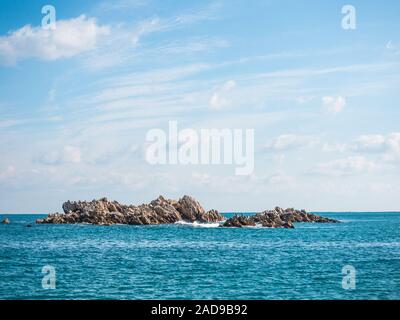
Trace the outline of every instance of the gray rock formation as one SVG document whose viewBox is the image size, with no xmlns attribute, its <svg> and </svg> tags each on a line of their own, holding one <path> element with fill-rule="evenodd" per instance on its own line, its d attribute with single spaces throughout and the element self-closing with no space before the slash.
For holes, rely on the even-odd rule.
<svg viewBox="0 0 400 320">
<path fill-rule="evenodd" d="M 314 214 L 308 213 L 304 210 L 299 211 L 292 208 L 284 210 L 278 206 L 274 210 L 268 210 L 257 214 L 253 216 L 235 216 L 231 218 L 226 220 L 222 226 L 225 227 L 237 227 L 254 226 L 261 225 L 262 227 L 275 228 L 294 228 L 294 222 L 305 222 L 328 223 L 336 223 L 340 221 L 323 217 Z"/>
<path fill-rule="evenodd" d="M 84 201 L 73 202 L 69 201 L 65 202 L 62 207 L 64 212 L 63 214 L 57 213 L 50 214 L 46 218 L 37 220 L 36 223 L 41 224 L 47 223 L 58 224 L 64 224 L 87 223 L 97 225 L 125 224 L 136 225 L 169 224 L 179 221 L 196 222 L 218 222 L 224 220 L 223 216 L 219 214 L 216 210 L 205 211 L 201 205 L 193 198 L 189 196 L 185 196 L 177 201 L 168 199 L 161 196 L 147 204 L 143 204 L 138 206 L 128 205 L 122 205 L 115 201 L 109 201 L 105 198 L 88 202 Z"/>
</svg>

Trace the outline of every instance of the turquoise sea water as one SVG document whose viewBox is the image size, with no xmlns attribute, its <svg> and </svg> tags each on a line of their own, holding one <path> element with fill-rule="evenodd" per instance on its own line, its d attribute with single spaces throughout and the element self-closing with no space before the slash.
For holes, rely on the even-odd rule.
<svg viewBox="0 0 400 320">
<path fill-rule="evenodd" d="M 400 299 L 400 213 L 330 213 L 322 215 L 343 220 L 342 224 L 296 224 L 296 229 L 268 229 L 254 228 L 232 229 L 188 225 L 140 226 L 128 226 L 124 225 L 107 227 L 84 225 L 34 225 L 38 215 L 8 215 L 11 225 L 0 225 L 0 299 L 328 299 Z M 346 290 L 342 288 L 342 267 L 351 264 L 356 270 L 356 290 Z M 47 264 L 56 269 L 56 289 L 42 289 L 42 268 Z M 31 228 L 25 227 L 29 223 L 33 224 Z M 6 216 L 0 215 L 1 220 Z"/>
</svg>

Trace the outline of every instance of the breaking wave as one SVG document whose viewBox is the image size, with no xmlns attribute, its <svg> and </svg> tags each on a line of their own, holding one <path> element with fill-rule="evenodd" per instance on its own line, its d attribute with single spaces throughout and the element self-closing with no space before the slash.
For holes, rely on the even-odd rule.
<svg viewBox="0 0 400 320">
<path fill-rule="evenodd" d="M 175 222 L 175 224 L 186 226 L 194 227 L 207 228 L 217 228 L 222 224 L 218 223 L 202 223 L 195 221 L 195 222 L 177 221 L 179 222 Z"/>
</svg>

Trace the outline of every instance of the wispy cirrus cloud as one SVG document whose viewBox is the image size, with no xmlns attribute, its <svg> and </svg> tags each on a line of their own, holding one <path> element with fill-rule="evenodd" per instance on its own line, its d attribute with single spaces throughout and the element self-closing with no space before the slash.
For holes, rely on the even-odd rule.
<svg viewBox="0 0 400 320">
<path fill-rule="evenodd" d="M 129 9 L 142 7 L 148 4 L 150 0 L 117 0 L 113 1 L 104 1 L 99 4 L 95 9 L 95 11 L 102 12 L 111 12 L 125 10 Z"/>
<path fill-rule="evenodd" d="M 140 58 L 153 58 L 160 59 L 160 57 L 167 55 L 171 56 L 193 52 L 205 51 L 227 45 L 225 40 L 211 37 L 201 39 L 195 38 L 188 38 L 183 41 L 171 40 L 167 42 L 146 44 L 145 39 L 150 37 L 154 34 L 163 34 L 188 27 L 203 22 L 218 19 L 221 8 L 221 3 L 215 2 L 196 9 L 189 10 L 180 14 L 164 17 L 156 15 L 133 23 L 127 23 L 114 25 L 112 29 L 112 36 L 102 43 L 102 47 L 98 50 L 87 55 L 83 60 L 84 64 L 88 69 L 97 71 L 107 68 L 123 65 L 129 65 L 136 62 Z"/>
</svg>

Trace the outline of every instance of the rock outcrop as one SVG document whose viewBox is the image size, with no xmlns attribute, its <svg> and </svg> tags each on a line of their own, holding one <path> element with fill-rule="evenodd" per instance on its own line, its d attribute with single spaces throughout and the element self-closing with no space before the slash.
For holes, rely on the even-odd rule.
<svg viewBox="0 0 400 320">
<path fill-rule="evenodd" d="M 268 210 L 257 214 L 252 216 L 238 216 L 236 215 L 231 218 L 226 220 L 222 226 L 225 227 L 234 227 L 259 226 L 271 228 L 294 228 L 294 222 L 305 222 L 328 223 L 336 223 L 340 221 L 308 213 L 304 210 L 299 211 L 292 208 L 284 210 L 277 206 L 274 210 Z"/>
<path fill-rule="evenodd" d="M 2 220 L 2 224 L 10 224 L 10 220 L 7 218 L 6 218 Z"/>
<path fill-rule="evenodd" d="M 35 223 L 42 224 L 48 223 L 57 224 L 66 224 L 85 223 L 97 225 L 127 224 L 134 225 L 168 224 L 180 221 L 195 222 L 216 222 L 223 221 L 224 217 L 215 210 L 205 211 L 201 205 L 193 198 L 189 196 L 185 196 L 177 201 L 168 199 L 161 196 L 147 204 L 143 204 L 138 206 L 130 205 L 123 205 L 115 201 L 109 201 L 105 198 L 88 202 L 84 201 L 73 202 L 69 201 L 65 202 L 62 206 L 64 213 L 54 213 L 49 215 L 43 219 L 38 219 Z"/>
<path fill-rule="evenodd" d="M 308 213 L 304 210 L 284 209 L 277 207 L 273 210 L 269 210 L 250 216 L 242 216 L 236 215 L 226 220 L 219 212 L 215 210 L 205 211 L 198 201 L 189 196 L 185 196 L 176 201 L 160 196 L 148 204 L 143 204 L 138 206 L 121 204 L 116 201 L 110 201 L 106 198 L 91 201 L 65 202 L 62 206 L 64 213 L 57 213 L 49 214 L 46 218 L 37 220 L 36 223 L 41 224 L 67 224 L 86 223 L 96 225 L 109 225 L 118 224 L 141 225 L 170 224 L 180 221 L 206 223 L 221 222 L 221 227 L 243 227 L 260 226 L 268 228 L 294 228 L 294 222 L 306 222 L 335 223 L 339 221 Z M 9 219 L 5 218 L 2 223 L 9 223 Z"/>
</svg>

